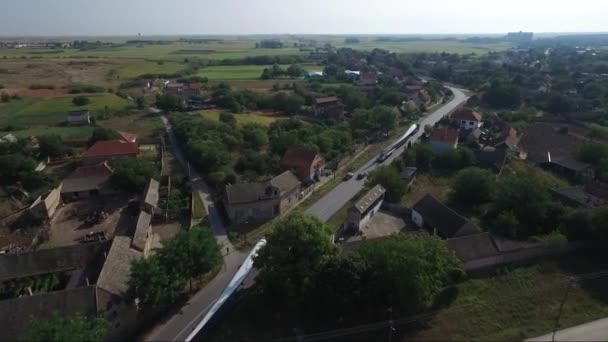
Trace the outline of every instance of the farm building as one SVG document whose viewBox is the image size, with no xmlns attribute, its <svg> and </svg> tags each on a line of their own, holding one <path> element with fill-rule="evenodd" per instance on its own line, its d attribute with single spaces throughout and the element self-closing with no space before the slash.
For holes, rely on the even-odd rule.
<svg viewBox="0 0 608 342">
<path fill-rule="evenodd" d="M 81 110 L 77 111 L 72 111 L 68 113 L 67 122 L 70 125 L 77 126 L 84 125 L 88 125 L 91 123 L 90 118 L 90 114 L 89 110 Z"/>
<path fill-rule="evenodd" d="M 458 237 L 476 234 L 480 232 L 479 228 L 464 217 L 457 213 L 430 194 L 425 194 L 412 208 L 411 219 L 418 227 L 426 229 L 432 234 L 445 239 Z"/>
<path fill-rule="evenodd" d="M 369 220 L 378 212 L 383 201 L 386 190 L 380 185 L 376 185 L 356 203 L 349 209 L 345 225 L 346 230 L 357 231 L 361 230 L 362 227 L 366 225 Z"/>
<path fill-rule="evenodd" d="M 105 190 L 111 190 L 106 185 L 113 171 L 106 162 L 97 165 L 81 166 L 71 173 L 61 184 L 61 197 L 65 200 L 73 200 L 88 197 L 92 195 L 97 195 L 101 193 Z"/>
<path fill-rule="evenodd" d="M 133 158 L 137 156 L 139 151 L 137 143 L 125 142 L 117 140 L 113 141 L 98 141 L 82 155 L 82 160 L 85 165 L 91 165 L 100 163 L 106 161 L 129 158 Z"/>
</svg>

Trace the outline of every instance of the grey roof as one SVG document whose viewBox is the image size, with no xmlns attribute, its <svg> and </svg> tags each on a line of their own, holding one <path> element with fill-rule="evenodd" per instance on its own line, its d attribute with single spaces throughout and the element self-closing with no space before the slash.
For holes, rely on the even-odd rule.
<svg viewBox="0 0 608 342">
<path fill-rule="evenodd" d="M 82 192 L 83 191 L 97 190 L 101 189 L 108 180 L 110 176 L 99 176 L 101 177 L 79 178 L 66 178 L 62 183 L 62 188 L 61 192 L 64 193 Z"/>
<path fill-rule="evenodd" d="M 477 227 L 467 219 L 454 211 L 430 194 L 427 194 L 417 201 L 412 209 L 422 216 L 426 224 L 437 230 L 442 235 L 446 238 L 450 238 L 475 234 L 480 232 L 479 228 Z"/>
<path fill-rule="evenodd" d="M 130 274 L 131 261 L 144 257 L 142 253 L 134 249 L 130 248 L 131 238 L 124 236 L 115 236 L 111 247 L 97 281 L 97 286 L 102 289 L 112 294 L 123 296 L 127 293 Z"/>
<path fill-rule="evenodd" d="M 570 156 L 555 156 L 551 155 L 551 163 L 570 170 L 577 171 L 582 171 L 591 167 L 590 165 L 579 161 Z"/>
<path fill-rule="evenodd" d="M 586 192 L 584 188 L 579 186 L 574 186 L 570 187 L 567 187 L 556 189 L 551 190 L 554 194 L 561 199 L 566 199 L 569 203 L 574 204 L 576 203 L 578 206 L 590 208 L 594 208 L 602 206 L 606 204 L 606 201 L 587 192 Z"/>
<path fill-rule="evenodd" d="M 151 225 L 151 220 L 152 216 L 148 213 L 142 210 L 139 215 L 137 221 L 134 236 L 132 241 L 132 245 L 137 249 L 143 252 L 145 248 L 146 242 L 148 238 L 148 232 Z"/>
<path fill-rule="evenodd" d="M 74 118 L 81 117 L 85 117 L 89 115 L 89 110 L 87 109 L 83 109 L 85 110 L 70 111 L 68 114 L 68 116 Z"/>
<path fill-rule="evenodd" d="M 488 232 L 447 239 L 447 243 L 448 249 L 454 252 L 456 256 L 464 262 L 496 255 L 499 253 L 492 237 Z"/>
<path fill-rule="evenodd" d="M 270 182 L 271 185 L 278 188 L 282 196 L 285 192 L 289 192 L 298 187 L 302 184 L 301 183 L 292 171 L 286 171 L 272 179 Z"/>
<path fill-rule="evenodd" d="M 400 174 L 401 178 L 402 178 L 408 182 L 410 182 L 416 174 L 417 172 L 417 168 L 415 167 L 405 167 L 401 172 Z"/>
<path fill-rule="evenodd" d="M 156 207 L 158 206 L 159 196 L 159 186 L 160 186 L 159 182 L 152 178 L 151 178 L 146 188 L 144 193 L 144 197 L 143 201 L 147 204 L 153 206 L 151 207 Z"/>
<path fill-rule="evenodd" d="M 540 122 L 536 122 L 529 125 L 524 132 L 519 144 L 521 149 L 527 153 L 527 159 L 535 163 L 543 163 L 548 162 L 548 153 L 550 153 L 553 161 L 562 158 L 573 159 L 582 144 L 586 141 L 579 136 L 565 131 L 564 126 L 571 130 L 571 126 L 565 126 L 558 123 Z"/>
<path fill-rule="evenodd" d="M 502 168 L 506 160 L 507 152 L 503 149 L 497 149 L 493 151 L 481 150 L 475 150 L 474 152 L 475 158 L 478 164 L 482 166 L 490 166 L 494 167 L 498 169 Z"/>
<path fill-rule="evenodd" d="M 270 198 L 272 193 L 272 188 L 266 184 L 260 183 L 238 183 L 232 185 L 228 184 L 225 188 L 226 194 L 226 198 L 227 202 L 231 204 L 248 203 Z"/>
<path fill-rule="evenodd" d="M 46 249 L 40 249 L 35 251 L 19 254 L 10 254 L 0 255 L 0 281 L 17 278 L 77 269 L 85 267 L 96 257 L 108 249 L 109 243 L 105 240 L 104 242 L 85 244 L 78 244 L 70 246 Z"/>
<path fill-rule="evenodd" d="M 385 188 L 378 184 L 365 194 L 354 206 L 355 209 L 361 213 L 365 212 L 368 209 L 386 192 Z"/>
<path fill-rule="evenodd" d="M 96 286 L 88 286 L 36 295 L 23 297 L 0 301 L 0 317 L 2 317 L 2 329 L 0 329 L 0 341 L 14 341 L 23 337 L 22 335 L 28 331 L 33 317 L 50 317 L 53 313 L 57 313 L 63 316 L 74 316 L 78 314 L 87 317 L 93 316 L 97 314 L 96 293 Z"/>
</svg>

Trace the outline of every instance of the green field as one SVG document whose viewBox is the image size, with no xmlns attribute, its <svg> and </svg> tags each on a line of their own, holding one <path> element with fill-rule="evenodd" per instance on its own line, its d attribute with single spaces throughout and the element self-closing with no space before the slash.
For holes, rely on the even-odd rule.
<svg viewBox="0 0 608 342">
<path fill-rule="evenodd" d="M 182 42 L 174 42 L 167 44 L 144 45 L 139 47 L 134 45 L 126 45 L 113 48 L 104 48 L 80 51 L 75 49 L 53 50 L 46 50 L 26 48 L 18 49 L 0 49 L 0 56 L 15 57 L 25 56 L 32 58 L 57 58 L 68 57 L 85 58 L 89 57 L 146 58 L 172 59 L 181 61 L 185 58 L 218 59 L 234 59 L 257 56 L 300 55 L 309 53 L 292 46 L 300 41 L 290 37 L 281 37 L 287 47 L 278 49 L 267 49 L 255 48 L 255 44 L 262 38 L 245 38 L 225 37 L 223 41 L 198 44 L 193 44 Z M 482 54 L 508 49 L 512 46 L 506 43 L 488 44 L 476 44 L 455 40 L 426 40 L 404 41 L 375 41 L 373 37 L 361 38 L 361 43 L 355 44 L 345 44 L 343 36 L 310 36 L 305 39 L 311 39 L 316 41 L 318 46 L 323 46 L 326 42 L 338 47 L 347 47 L 360 50 L 371 50 L 375 48 L 379 48 L 398 53 L 427 52 L 474 53 Z"/>
<path fill-rule="evenodd" d="M 236 65 L 234 66 L 211 66 L 200 70 L 197 75 L 205 77 L 212 81 L 248 80 L 259 80 L 264 69 L 272 67 L 272 65 Z M 303 68 L 308 71 L 318 71 L 323 70 L 323 66 L 315 64 L 302 64 Z M 289 67 L 289 65 L 281 65 L 281 67 L 285 69 Z"/>
<path fill-rule="evenodd" d="M 122 110 L 128 107 L 129 102 L 113 94 L 102 94 L 100 95 L 91 95 L 87 96 L 91 101 L 88 105 L 81 107 L 76 106 L 72 104 L 73 97 L 69 96 L 44 99 L 28 99 L 14 100 L 8 103 L 0 105 L 0 129 L 4 133 L 8 132 L 7 128 L 14 130 L 13 134 L 20 136 L 38 135 L 42 133 L 56 133 L 68 138 L 74 138 L 89 135 L 92 129 L 88 127 L 70 127 L 64 126 L 68 112 L 74 110 L 85 109 L 89 109 L 93 116 L 98 113 L 104 113 L 106 105 L 110 111 Z"/>
<path fill-rule="evenodd" d="M 273 122 L 277 120 L 277 118 L 261 114 L 251 113 L 244 113 L 240 114 L 234 114 L 238 124 L 242 126 L 249 123 L 255 123 L 260 124 L 265 126 L 269 126 Z M 200 115 L 208 119 L 218 121 L 219 119 L 220 110 L 206 110 L 198 112 Z"/>
<path fill-rule="evenodd" d="M 139 61 L 137 62 L 131 62 L 123 66 L 116 70 L 118 74 L 121 78 L 135 78 L 141 75 L 146 74 L 161 74 L 159 73 L 169 74 L 177 72 L 181 70 L 185 67 L 182 63 L 166 61 L 161 62 L 153 61 Z"/>
</svg>

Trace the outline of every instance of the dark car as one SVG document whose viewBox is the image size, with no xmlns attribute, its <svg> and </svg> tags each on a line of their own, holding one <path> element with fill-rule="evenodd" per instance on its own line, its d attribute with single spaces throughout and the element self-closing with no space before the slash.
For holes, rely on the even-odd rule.
<svg viewBox="0 0 608 342">
<path fill-rule="evenodd" d="M 361 180 L 367 177 L 367 173 L 365 172 L 361 172 L 363 173 L 359 173 L 357 176 L 357 180 Z"/>
<path fill-rule="evenodd" d="M 344 181 L 347 181 L 351 179 L 352 177 L 353 179 L 354 174 L 351 172 L 349 172 L 345 174 L 343 178 Z"/>
</svg>

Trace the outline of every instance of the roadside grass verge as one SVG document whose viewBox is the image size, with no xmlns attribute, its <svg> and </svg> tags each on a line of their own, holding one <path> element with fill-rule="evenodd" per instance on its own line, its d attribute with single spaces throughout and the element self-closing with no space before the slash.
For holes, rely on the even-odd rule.
<svg viewBox="0 0 608 342">
<path fill-rule="evenodd" d="M 562 258 L 544 261 L 534 266 L 502 268 L 484 277 L 465 280 L 448 291 L 452 294 L 451 300 L 442 300 L 442 306 L 429 309 L 434 315 L 426 321 L 419 320 L 408 324 L 400 323 L 397 318 L 393 335 L 393 341 L 468 341 L 472 340 L 503 341 L 520 340 L 546 334 L 552 331 L 566 287 L 569 276 L 602 270 L 607 266 L 598 264 L 598 258 L 579 255 L 569 255 Z M 267 339 L 294 336 L 293 327 L 297 326 L 301 335 L 352 327 L 375 322 L 344 322 L 340 325 L 321 326 L 317 323 L 306 321 L 294 310 L 278 314 L 269 306 L 264 304 L 264 297 L 254 288 L 240 297 L 209 334 L 208 340 L 212 341 L 248 339 Z M 608 282 L 608 276 L 580 282 L 571 288 L 565 302 L 557 329 L 561 329 L 608 316 L 608 296 L 604 290 Z M 355 341 L 386 340 L 388 326 L 384 325 L 374 331 L 343 336 L 342 340 Z M 383 321 L 387 317 L 381 317 L 376 321 Z"/>
<path fill-rule="evenodd" d="M 193 191 L 191 196 L 192 200 L 192 219 L 198 221 L 202 220 L 206 215 L 207 214 L 201 199 L 197 192 Z"/>
</svg>

